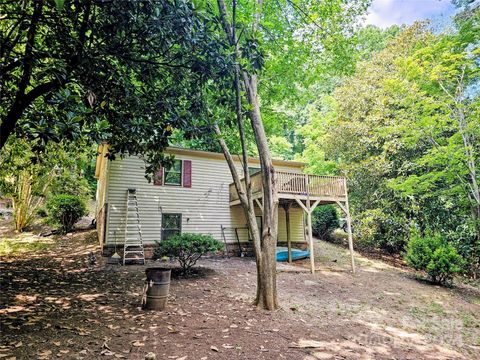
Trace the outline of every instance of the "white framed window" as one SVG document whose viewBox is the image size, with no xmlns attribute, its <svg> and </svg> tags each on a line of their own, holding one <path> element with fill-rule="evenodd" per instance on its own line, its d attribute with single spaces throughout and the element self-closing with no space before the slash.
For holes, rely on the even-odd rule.
<svg viewBox="0 0 480 360">
<path fill-rule="evenodd" d="M 182 169 L 183 165 L 182 160 L 174 160 L 172 166 L 164 168 L 163 177 L 163 183 L 166 185 L 182 186 Z"/>
</svg>

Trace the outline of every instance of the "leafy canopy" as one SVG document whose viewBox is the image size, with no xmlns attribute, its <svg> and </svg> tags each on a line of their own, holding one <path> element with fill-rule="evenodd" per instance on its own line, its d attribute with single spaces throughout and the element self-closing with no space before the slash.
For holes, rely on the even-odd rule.
<svg viewBox="0 0 480 360">
<path fill-rule="evenodd" d="M 228 56 L 223 57 L 223 45 L 213 30 L 209 12 L 197 9 L 191 1 L 149 0 L 142 1 L 130 0 L 110 2 L 87 0 L 79 2 L 71 0 L 48 2 L 38 0 L 25 2 L 11 0 L 2 3 L 1 40 L 1 67 L 0 80 L 2 84 L 0 117 L 1 127 L 1 147 L 13 131 L 29 141 L 36 140 L 40 150 L 49 141 L 73 140 L 84 137 L 96 142 L 108 141 L 112 154 L 144 154 L 153 161 L 168 143 L 167 138 L 175 128 L 193 132 L 194 119 L 202 119 L 205 115 L 203 86 L 208 79 L 227 72 Z"/>
</svg>

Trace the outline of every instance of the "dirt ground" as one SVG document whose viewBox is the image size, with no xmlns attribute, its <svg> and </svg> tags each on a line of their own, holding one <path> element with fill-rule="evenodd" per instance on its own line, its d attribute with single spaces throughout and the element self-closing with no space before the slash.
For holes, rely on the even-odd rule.
<svg viewBox="0 0 480 360">
<path fill-rule="evenodd" d="M 321 241 L 317 241 L 317 272 L 313 275 L 306 272 L 308 260 L 290 266 L 278 265 L 278 286 L 281 309 L 274 312 L 258 310 L 250 304 L 255 292 L 255 266 L 252 259 L 226 258 L 205 259 L 199 262 L 201 276 L 191 279 L 172 279 L 168 308 L 163 312 L 145 312 L 139 308 L 145 276 L 143 266 L 106 266 L 106 259 L 101 258 L 94 232 L 86 231 L 54 239 L 30 236 L 29 241 L 45 243 L 26 252 L 3 255 L 1 259 L 1 294 L 0 309 L 1 331 L 0 358 L 13 359 L 82 359 L 111 358 L 144 359 L 147 353 L 154 352 L 157 359 L 193 360 L 202 359 L 469 359 L 480 359 L 480 289 L 463 285 L 445 289 L 416 280 L 413 273 L 390 266 L 383 262 L 357 256 L 357 275 L 349 273 L 348 254 L 345 249 Z M 97 254 L 97 264 L 92 266 L 87 262 L 90 250 Z"/>
</svg>

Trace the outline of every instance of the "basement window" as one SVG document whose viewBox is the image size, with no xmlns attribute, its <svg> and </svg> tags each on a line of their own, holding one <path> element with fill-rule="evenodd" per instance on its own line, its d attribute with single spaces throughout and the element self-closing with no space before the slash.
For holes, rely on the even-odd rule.
<svg viewBox="0 0 480 360">
<path fill-rule="evenodd" d="M 161 232 L 162 240 L 165 240 L 175 235 L 181 234 L 182 214 L 178 213 L 174 214 L 175 213 L 164 213 L 162 216 L 162 230 Z"/>
<path fill-rule="evenodd" d="M 182 182 L 182 161 L 180 160 L 174 160 L 172 166 L 164 169 L 164 184 L 167 185 L 174 185 L 181 186 Z"/>
</svg>

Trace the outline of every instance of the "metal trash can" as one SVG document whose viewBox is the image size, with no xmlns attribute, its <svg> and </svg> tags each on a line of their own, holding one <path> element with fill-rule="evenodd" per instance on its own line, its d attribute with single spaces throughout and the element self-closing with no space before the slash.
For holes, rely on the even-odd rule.
<svg viewBox="0 0 480 360">
<path fill-rule="evenodd" d="M 142 306 L 143 310 L 163 310 L 166 305 L 169 293 L 170 282 L 171 274 L 171 269 L 167 268 L 157 267 L 152 267 L 145 270 L 147 279 L 146 282 L 146 286 L 143 299 Z"/>
</svg>

